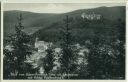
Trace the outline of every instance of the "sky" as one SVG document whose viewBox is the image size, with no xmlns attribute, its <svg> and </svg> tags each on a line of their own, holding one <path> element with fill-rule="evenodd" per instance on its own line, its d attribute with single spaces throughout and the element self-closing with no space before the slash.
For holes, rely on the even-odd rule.
<svg viewBox="0 0 128 82">
<path fill-rule="evenodd" d="M 16 10 L 27 11 L 39 13 L 64 13 L 69 12 L 80 9 L 87 9 L 99 7 L 104 6 L 108 7 L 117 6 L 123 6 L 126 4 L 120 3 L 84 3 L 86 4 L 82 3 L 5 3 L 3 9 L 4 7 L 4 11 Z"/>
</svg>

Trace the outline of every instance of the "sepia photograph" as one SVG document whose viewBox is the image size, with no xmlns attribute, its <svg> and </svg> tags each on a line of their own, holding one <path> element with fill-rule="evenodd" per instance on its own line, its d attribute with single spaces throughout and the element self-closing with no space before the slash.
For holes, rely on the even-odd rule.
<svg viewBox="0 0 128 82">
<path fill-rule="evenodd" d="M 4 3 L 3 6 L 3 65 L 3 79 L 6 80 L 125 80 L 125 55 L 126 57 L 125 49 L 126 45 L 125 41 L 126 27 L 126 3 Z"/>
</svg>

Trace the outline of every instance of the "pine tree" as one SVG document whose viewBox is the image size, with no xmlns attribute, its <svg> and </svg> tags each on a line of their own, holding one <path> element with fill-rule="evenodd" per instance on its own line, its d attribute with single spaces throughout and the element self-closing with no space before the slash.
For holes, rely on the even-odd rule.
<svg viewBox="0 0 128 82">
<path fill-rule="evenodd" d="M 44 69 L 44 73 L 49 74 L 52 70 L 54 66 L 54 60 L 55 62 L 54 55 L 54 49 L 51 44 L 50 46 L 49 44 L 48 49 L 46 49 L 46 54 L 47 52 L 45 59 L 44 57 L 43 65 Z"/>
<path fill-rule="evenodd" d="M 112 59 L 110 55 L 108 54 L 111 49 L 112 49 L 111 46 L 106 43 L 106 41 L 104 41 L 104 39 L 99 36 L 96 36 L 92 41 L 92 43 L 89 48 L 90 52 L 87 58 L 88 60 L 88 66 L 87 64 L 88 69 L 88 73 L 89 73 L 87 78 L 90 79 L 101 79 L 108 78 L 108 74 L 111 67 L 111 59 Z"/>
<path fill-rule="evenodd" d="M 76 66 L 77 56 L 77 50 L 75 46 L 74 47 L 73 37 L 71 32 L 71 28 L 69 28 L 69 23 L 71 23 L 71 20 L 67 15 L 66 18 L 64 21 L 66 25 L 64 29 L 62 29 L 61 34 L 62 32 L 61 37 L 61 50 L 62 48 L 60 60 L 61 66 L 61 73 L 63 74 L 64 73 L 69 74 L 73 73 L 76 69 L 77 64 Z"/>
<path fill-rule="evenodd" d="M 12 45 L 13 50 L 10 52 L 12 56 L 10 58 L 9 56 L 10 54 L 6 51 L 8 50 L 4 50 L 5 58 L 9 59 L 7 60 L 5 60 L 5 62 L 9 60 L 11 64 L 7 63 L 10 65 L 10 67 L 8 67 L 8 71 L 9 69 L 10 68 L 11 68 L 11 66 L 14 66 L 13 70 L 11 71 L 10 72 L 10 73 L 14 73 L 15 75 L 16 76 L 13 78 L 19 79 L 27 79 L 27 78 L 26 74 L 29 73 L 30 73 L 34 72 L 34 68 L 33 70 L 32 65 L 26 62 L 27 61 L 27 57 L 29 57 L 32 53 L 31 49 L 30 48 L 29 41 L 30 43 L 30 36 L 28 35 L 23 31 L 24 27 L 22 24 L 22 19 L 23 21 L 22 14 L 19 14 L 21 15 L 17 18 L 18 20 L 18 22 L 15 26 L 15 34 L 11 36 L 10 37 L 9 43 Z M 4 68 L 6 65 L 5 63 L 5 65 Z"/>
<path fill-rule="evenodd" d="M 121 77 L 124 79 L 125 77 L 125 33 L 126 35 L 125 28 L 126 30 L 125 25 L 125 20 L 118 19 L 117 23 L 115 24 L 116 28 L 115 26 L 116 29 L 114 30 L 115 32 L 116 37 L 114 38 L 113 43 L 112 45 L 114 50 L 115 50 L 115 54 L 114 54 L 116 58 L 115 59 L 117 64 L 114 64 L 116 65 L 112 68 L 116 70 L 113 70 L 117 72 L 114 73 L 114 76 Z"/>
</svg>

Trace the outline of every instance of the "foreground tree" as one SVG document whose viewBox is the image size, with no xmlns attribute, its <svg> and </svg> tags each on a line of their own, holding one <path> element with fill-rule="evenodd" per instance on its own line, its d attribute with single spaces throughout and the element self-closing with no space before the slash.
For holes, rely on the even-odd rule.
<svg viewBox="0 0 128 82">
<path fill-rule="evenodd" d="M 115 56 L 116 63 L 114 67 L 115 68 L 113 68 L 115 72 L 114 71 L 113 76 L 119 77 L 123 79 L 125 78 L 125 64 L 126 66 L 125 60 L 125 56 L 126 58 L 125 53 L 126 55 L 125 50 L 125 43 L 126 45 L 125 39 L 126 41 L 125 37 L 126 31 L 125 32 L 126 28 L 125 21 L 126 20 L 118 19 L 118 22 L 114 25 L 116 26 L 115 29 L 116 27 L 115 31 L 114 29 L 116 37 L 114 39 L 116 40 L 113 40 L 113 44 L 112 44 L 114 51 L 115 49 L 115 54 L 114 52 Z"/>
<path fill-rule="evenodd" d="M 49 44 L 48 49 L 46 49 L 46 53 L 47 53 L 43 61 L 44 73 L 48 74 L 51 73 L 54 66 L 54 60 L 55 62 L 54 55 L 54 50 L 51 44 L 50 46 Z"/>
<path fill-rule="evenodd" d="M 78 54 L 77 56 L 78 51 L 76 47 L 75 45 L 74 47 L 73 36 L 71 32 L 71 28 L 69 28 L 69 22 L 70 24 L 72 19 L 67 16 L 66 15 L 66 19 L 64 21 L 66 25 L 61 31 L 61 44 L 60 45 L 62 50 L 61 53 L 60 61 L 61 67 L 61 73 L 64 74 L 64 73 L 69 74 L 73 74 L 77 68 L 77 58 Z"/>
<path fill-rule="evenodd" d="M 32 67 L 32 65 L 31 64 L 27 62 L 27 57 L 31 57 L 30 56 L 32 53 L 31 46 L 29 44 L 30 40 L 30 36 L 28 35 L 23 31 L 24 27 L 22 24 L 22 20 L 23 20 L 21 13 L 20 16 L 16 19 L 18 19 L 18 22 L 16 26 L 15 24 L 15 34 L 9 37 L 11 38 L 8 40 L 8 44 L 11 45 L 12 50 L 10 51 L 9 51 L 5 49 L 4 50 L 4 64 L 5 62 L 4 67 L 5 68 L 7 69 L 4 71 L 6 74 L 7 70 L 11 70 L 7 73 L 9 74 L 13 77 L 11 78 L 20 79 L 27 79 L 27 78 L 26 74 L 29 73 L 34 73 L 35 71 Z"/>
<path fill-rule="evenodd" d="M 102 40 L 100 37 L 96 37 L 94 38 L 92 43 L 93 43 L 90 48 L 90 52 L 87 58 L 88 60 L 88 66 L 87 64 L 88 70 L 88 74 L 89 72 L 88 78 L 91 79 L 104 79 L 109 77 L 108 75 L 109 73 L 110 68 L 111 70 L 111 63 L 113 59 L 112 59 L 113 57 L 108 53 L 112 51 L 112 50 L 111 46 L 105 43 L 105 39 L 104 41 L 102 37 Z"/>
<path fill-rule="evenodd" d="M 124 28 L 124 24 L 118 23 L 119 27 L 114 30 L 115 34 L 113 38 L 112 38 L 109 43 L 108 39 L 107 41 L 102 37 L 99 35 L 95 37 L 92 41 L 92 45 L 90 45 L 90 52 L 88 56 L 88 71 L 89 73 L 88 78 L 91 79 L 124 79 L 125 77 L 125 46 L 124 46 L 125 44 L 124 37 L 125 39 L 123 31 L 125 30 L 121 30 L 117 29 L 122 27 L 122 29 Z"/>
</svg>

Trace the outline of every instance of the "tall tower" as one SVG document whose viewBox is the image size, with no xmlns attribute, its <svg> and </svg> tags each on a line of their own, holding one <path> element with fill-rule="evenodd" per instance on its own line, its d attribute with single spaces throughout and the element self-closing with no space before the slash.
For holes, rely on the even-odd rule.
<svg viewBox="0 0 128 82">
<path fill-rule="evenodd" d="M 35 43 L 35 48 L 39 47 L 38 46 L 38 42 L 39 38 L 37 37 L 36 36 Z"/>
<path fill-rule="evenodd" d="M 36 36 L 35 42 L 38 42 L 39 38 L 37 37 Z"/>
</svg>

